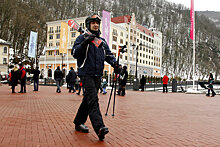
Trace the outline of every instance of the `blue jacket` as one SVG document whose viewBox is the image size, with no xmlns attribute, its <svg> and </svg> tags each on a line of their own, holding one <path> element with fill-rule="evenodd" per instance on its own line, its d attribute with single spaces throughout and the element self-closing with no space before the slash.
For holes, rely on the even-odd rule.
<svg viewBox="0 0 220 147">
<path fill-rule="evenodd" d="M 100 37 L 99 39 L 101 39 L 105 42 L 104 43 L 101 48 L 97 48 L 93 43 L 90 43 L 86 46 L 81 45 L 81 44 L 84 39 L 84 35 L 81 35 L 77 37 L 77 38 L 72 49 L 72 53 L 73 57 L 77 59 L 78 73 L 79 76 L 103 76 L 104 62 L 105 61 L 111 65 L 113 66 L 116 62 L 116 60 L 114 56 L 111 52 L 106 42 L 103 38 Z"/>
</svg>

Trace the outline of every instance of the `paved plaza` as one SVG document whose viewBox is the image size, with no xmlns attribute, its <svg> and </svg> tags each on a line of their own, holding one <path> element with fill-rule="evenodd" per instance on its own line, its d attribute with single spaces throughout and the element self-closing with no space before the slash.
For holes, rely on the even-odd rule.
<svg viewBox="0 0 220 147">
<path fill-rule="evenodd" d="M 56 87 L 52 86 L 41 86 L 38 93 L 33 91 L 33 86 L 27 86 L 27 93 L 23 94 L 17 93 L 11 95 L 11 89 L 6 85 L 1 85 L 0 90 L 0 147 L 73 147 L 102 146 L 106 147 L 119 146 L 138 146 L 142 147 L 149 146 L 157 146 L 161 147 L 174 146 L 211 146 L 220 146 L 220 94 L 213 98 L 207 97 L 203 94 L 168 93 L 156 92 L 147 92 L 127 91 L 126 97 L 116 96 L 115 118 L 111 117 L 112 111 L 112 101 L 107 117 L 104 116 L 109 98 L 110 91 L 105 95 L 99 94 L 99 99 L 101 110 L 105 124 L 110 129 L 104 141 L 99 141 L 88 119 L 86 125 L 90 128 L 90 133 L 84 133 L 76 132 L 74 128 L 73 119 L 83 97 L 72 93 L 68 93 L 67 88 L 62 88 L 62 93 L 56 93 Z M 19 85 L 16 90 L 18 93 Z"/>
</svg>

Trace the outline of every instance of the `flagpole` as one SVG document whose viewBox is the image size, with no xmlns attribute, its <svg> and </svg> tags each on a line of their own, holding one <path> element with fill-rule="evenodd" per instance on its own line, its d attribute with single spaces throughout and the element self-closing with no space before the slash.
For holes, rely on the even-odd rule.
<svg viewBox="0 0 220 147">
<path fill-rule="evenodd" d="M 192 62 L 193 66 L 193 89 L 195 89 L 195 17 L 194 4 L 194 0 L 191 0 L 191 4 L 190 15 L 191 19 L 190 17 L 191 21 L 191 26 L 190 33 L 190 37 L 193 41 L 193 62 L 192 60 L 193 64 Z"/>
<path fill-rule="evenodd" d="M 194 21 L 193 26 L 193 89 L 195 89 L 195 17 L 194 4 L 194 0 L 193 1 L 193 12 L 194 10 L 193 15 L 193 23 Z"/>
<path fill-rule="evenodd" d="M 57 52 L 55 48 L 55 54 L 54 52 L 55 57 L 54 70 L 56 70 L 56 58 Z"/>
<path fill-rule="evenodd" d="M 44 53 L 44 79 L 46 76 L 46 47 L 43 49 L 45 50 Z"/>
</svg>

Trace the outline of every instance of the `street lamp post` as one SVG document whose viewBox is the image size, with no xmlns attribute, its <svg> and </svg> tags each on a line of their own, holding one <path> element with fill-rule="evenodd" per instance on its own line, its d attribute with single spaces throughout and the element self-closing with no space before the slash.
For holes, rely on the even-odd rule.
<svg viewBox="0 0 220 147">
<path fill-rule="evenodd" d="M 135 73 L 135 77 L 137 80 L 137 68 L 138 56 L 138 46 L 137 44 L 136 51 L 136 67 L 135 71 L 136 69 Z"/>
<path fill-rule="evenodd" d="M 134 90 L 138 91 L 139 89 L 139 82 L 137 74 L 137 69 L 138 55 L 138 44 L 137 46 L 134 44 L 131 45 L 134 47 L 136 46 L 136 62 L 135 73 L 135 77 L 133 83 L 133 90 Z"/>
</svg>

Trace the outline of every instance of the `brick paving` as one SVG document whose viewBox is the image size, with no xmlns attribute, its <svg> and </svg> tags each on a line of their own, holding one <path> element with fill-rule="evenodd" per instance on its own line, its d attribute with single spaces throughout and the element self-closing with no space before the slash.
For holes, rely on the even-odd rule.
<svg viewBox="0 0 220 147">
<path fill-rule="evenodd" d="M 112 119 L 112 101 L 110 107 L 109 112 L 107 117 L 104 116 L 110 92 L 106 95 L 99 94 L 101 111 L 102 112 L 105 124 L 109 129 L 109 133 L 103 142 L 99 141 L 89 121 L 85 124 L 90 128 L 90 133 L 86 134 L 74 131 L 73 119 L 83 97 L 68 92 L 66 88 L 62 88 L 61 94 L 55 93 L 57 87 L 41 86 L 38 92 L 33 92 L 33 86 L 27 86 L 27 94 L 11 94 L 11 89 L 6 85 L 1 85 L 0 90 L 0 147 L 52 147 L 56 146 L 61 147 L 70 147 L 98 146 L 102 147 L 121 146 L 170 146 L 220 146 L 220 95 L 213 98 L 208 98 L 202 94 L 169 93 L 165 94 L 161 92 L 145 92 L 127 91 L 126 97 L 116 96 L 116 102 L 115 117 Z M 21 87 L 16 87 L 17 91 Z"/>
</svg>

